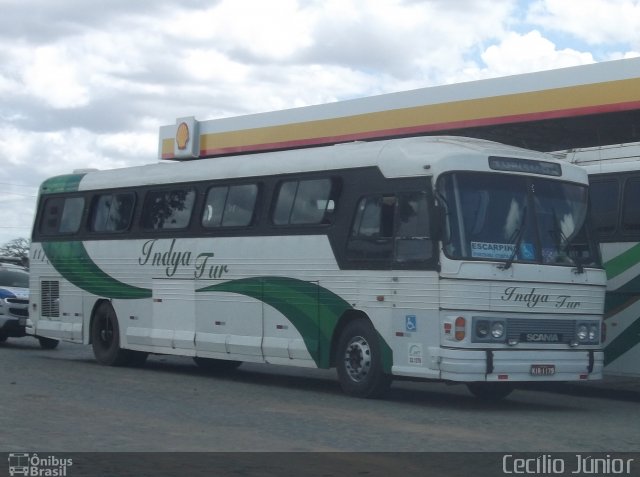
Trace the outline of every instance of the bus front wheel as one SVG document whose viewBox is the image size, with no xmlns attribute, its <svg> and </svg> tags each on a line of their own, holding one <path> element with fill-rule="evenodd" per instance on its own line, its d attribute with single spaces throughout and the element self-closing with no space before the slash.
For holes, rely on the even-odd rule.
<svg viewBox="0 0 640 477">
<path fill-rule="evenodd" d="M 360 319 L 347 324 L 340 337 L 337 348 L 336 363 L 339 381 L 343 390 L 347 395 L 364 398 L 375 398 L 380 397 L 388 391 L 391 383 L 391 376 L 384 373 L 381 357 L 381 349 L 377 333 L 371 324 L 367 321 Z"/>
<path fill-rule="evenodd" d="M 117 317 L 110 303 L 104 302 L 98 306 L 93 319 L 91 327 L 91 334 L 92 346 L 95 358 L 101 364 L 111 366 L 122 366 L 132 363 L 132 353 L 120 347 L 119 332 L 119 327 Z"/>
</svg>

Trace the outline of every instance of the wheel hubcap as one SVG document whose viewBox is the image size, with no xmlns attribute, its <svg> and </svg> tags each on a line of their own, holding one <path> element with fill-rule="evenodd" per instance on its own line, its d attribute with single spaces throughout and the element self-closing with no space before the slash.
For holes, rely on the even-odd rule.
<svg viewBox="0 0 640 477">
<path fill-rule="evenodd" d="M 113 338 L 113 331 L 110 325 L 109 318 L 103 320 L 102 325 L 100 331 L 100 338 L 102 342 L 106 345 L 110 344 Z"/>
<path fill-rule="evenodd" d="M 371 350 L 369 344 L 363 337 L 357 336 L 350 341 L 346 349 L 344 358 L 346 371 L 351 379 L 356 382 L 359 382 L 366 378 L 371 368 Z"/>
</svg>

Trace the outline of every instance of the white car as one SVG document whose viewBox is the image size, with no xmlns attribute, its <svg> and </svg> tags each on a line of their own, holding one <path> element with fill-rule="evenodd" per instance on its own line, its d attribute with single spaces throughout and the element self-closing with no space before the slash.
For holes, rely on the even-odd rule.
<svg viewBox="0 0 640 477">
<path fill-rule="evenodd" d="M 28 316 L 29 308 L 29 275 L 25 268 L 13 264 L 0 262 L 0 342 L 4 342 L 10 337 L 22 337 L 26 335 L 25 328 Z M 58 344 L 58 340 L 42 337 L 36 337 L 39 341 L 42 348 L 47 349 L 54 349 Z"/>
</svg>

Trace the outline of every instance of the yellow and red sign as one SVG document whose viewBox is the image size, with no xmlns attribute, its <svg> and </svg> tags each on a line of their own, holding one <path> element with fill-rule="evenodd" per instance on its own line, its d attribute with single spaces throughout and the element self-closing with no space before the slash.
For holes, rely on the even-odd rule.
<svg viewBox="0 0 640 477">
<path fill-rule="evenodd" d="M 640 109 L 640 58 L 612 62 L 430 88 L 257 115 L 199 122 L 200 134 L 195 142 L 195 125 L 188 124 L 188 133 L 180 131 L 186 118 L 179 119 L 174 134 L 164 128 L 160 131 L 159 155 L 163 159 L 201 158 L 233 154 L 320 145 L 357 140 L 376 139 L 425 134 L 468 128 L 590 115 Z"/>
</svg>

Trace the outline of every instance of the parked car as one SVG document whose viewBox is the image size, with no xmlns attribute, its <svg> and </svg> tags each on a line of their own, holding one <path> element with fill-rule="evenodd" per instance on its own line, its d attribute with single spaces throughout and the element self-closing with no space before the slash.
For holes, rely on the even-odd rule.
<svg viewBox="0 0 640 477">
<path fill-rule="evenodd" d="M 10 337 L 22 337 L 26 335 L 25 329 L 29 308 L 29 275 L 26 269 L 20 266 L 9 263 L 0 262 L 0 342 L 4 342 Z M 58 340 L 42 337 L 36 337 L 39 341 L 42 348 L 47 349 L 54 349 L 58 344 Z"/>
</svg>

